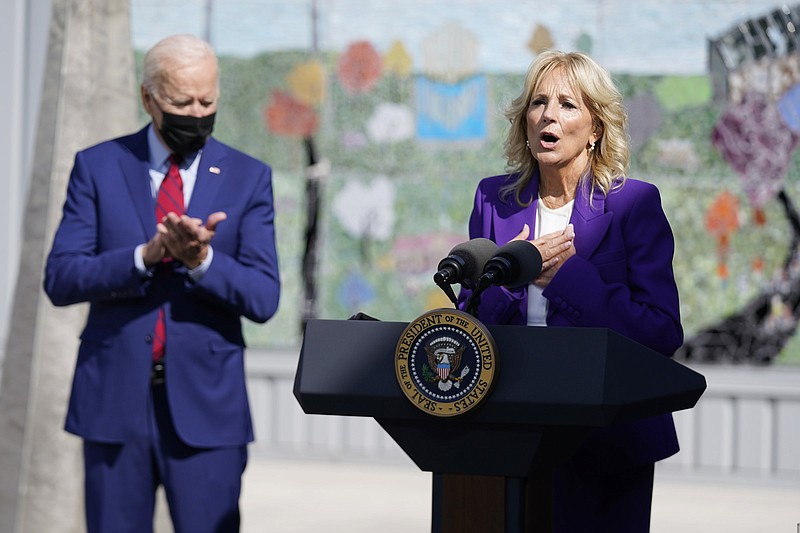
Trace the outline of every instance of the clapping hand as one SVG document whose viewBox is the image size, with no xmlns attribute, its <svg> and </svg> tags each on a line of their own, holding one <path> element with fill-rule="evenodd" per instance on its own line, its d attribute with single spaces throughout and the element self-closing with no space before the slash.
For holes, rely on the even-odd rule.
<svg viewBox="0 0 800 533">
<path fill-rule="evenodd" d="M 172 212 L 167 214 L 157 226 L 157 232 L 164 247 L 166 254 L 171 256 L 180 261 L 190 269 L 197 268 L 208 255 L 208 247 L 216 231 L 217 225 L 228 217 L 225 212 L 215 212 L 210 215 L 205 223 L 200 219 L 183 215 L 179 216 Z"/>
</svg>

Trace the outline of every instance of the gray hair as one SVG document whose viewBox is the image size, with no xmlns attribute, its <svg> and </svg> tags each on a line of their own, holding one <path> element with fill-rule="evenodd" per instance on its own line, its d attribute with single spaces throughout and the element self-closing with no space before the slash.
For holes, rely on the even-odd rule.
<svg viewBox="0 0 800 533">
<path fill-rule="evenodd" d="M 161 86 L 163 73 L 167 70 L 178 69 L 194 65 L 209 58 L 213 60 L 214 68 L 218 69 L 217 57 L 209 43 L 193 35 L 187 34 L 180 34 L 167 37 L 158 42 L 146 53 L 143 63 L 143 76 L 142 85 L 150 94 L 157 95 Z"/>
</svg>

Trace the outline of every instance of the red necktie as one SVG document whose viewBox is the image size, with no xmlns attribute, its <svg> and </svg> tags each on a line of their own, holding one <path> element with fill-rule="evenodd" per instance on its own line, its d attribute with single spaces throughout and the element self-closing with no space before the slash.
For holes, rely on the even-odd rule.
<svg viewBox="0 0 800 533">
<path fill-rule="evenodd" d="M 183 185 L 179 170 L 180 158 L 174 154 L 169 156 L 170 166 L 158 190 L 155 213 L 158 224 L 168 212 L 173 212 L 181 216 L 185 211 L 184 206 Z M 166 342 L 166 324 L 163 306 L 159 311 L 155 329 L 153 343 L 153 360 L 157 362 L 164 358 Z M 167 263 L 172 261 L 172 257 L 164 257 L 163 262 Z"/>
</svg>

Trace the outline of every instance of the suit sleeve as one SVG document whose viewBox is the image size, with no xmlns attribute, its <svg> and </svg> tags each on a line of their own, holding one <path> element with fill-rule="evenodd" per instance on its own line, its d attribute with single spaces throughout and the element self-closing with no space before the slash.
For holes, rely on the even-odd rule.
<svg viewBox="0 0 800 533">
<path fill-rule="evenodd" d="M 673 273 L 674 237 L 661 205 L 659 191 L 651 185 L 638 190 L 628 209 L 614 210 L 614 216 L 619 217 L 625 246 L 624 250 L 598 252 L 588 259 L 575 255 L 565 262 L 543 293 L 558 316 L 559 325 L 590 327 L 607 327 L 670 357 L 683 341 L 683 332 L 680 321 L 678 292 Z M 603 272 L 625 272 L 626 279 L 610 279 Z"/>
<path fill-rule="evenodd" d="M 195 283 L 187 277 L 187 289 L 195 295 L 222 305 L 231 311 L 259 323 L 265 323 L 278 309 L 280 284 L 274 225 L 274 213 L 271 171 L 267 165 L 259 165 L 258 175 L 252 188 L 252 194 L 241 212 L 237 214 L 229 213 L 229 219 L 220 223 L 223 229 L 231 231 L 230 224 L 236 224 L 235 235 L 227 240 L 235 242 L 235 246 L 224 246 L 220 233 L 211 241 L 214 248 L 214 258 L 208 270 L 199 282 Z"/>
<path fill-rule="evenodd" d="M 82 302 L 143 297 L 148 281 L 139 274 L 134 265 L 133 253 L 135 248 L 140 242 L 131 242 L 129 246 L 105 248 L 101 245 L 101 233 L 111 230 L 99 228 L 99 208 L 98 198 L 101 194 L 92 171 L 86 161 L 85 154 L 77 153 L 69 181 L 62 219 L 55 234 L 52 247 L 46 263 L 45 271 L 44 288 L 54 305 L 61 306 Z M 137 221 L 129 221 L 128 227 L 135 225 Z M 118 231 L 124 233 L 131 230 L 126 228 Z"/>
</svg>

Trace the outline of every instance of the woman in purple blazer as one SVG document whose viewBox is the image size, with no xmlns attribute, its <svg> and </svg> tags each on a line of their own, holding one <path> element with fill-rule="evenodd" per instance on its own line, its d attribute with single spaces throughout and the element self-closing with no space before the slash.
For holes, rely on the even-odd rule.
<svg viewBox="0 0 800 533">
<path fill-rule="evenodd" d="M 477 316 L 483 323 L 539 326 L 608 327 L 669 357 L 684 341 L 680 322 L 678 293 L 672 267 L 674 240 L 655 185 L 625 177 L 629 161 L 626 115 L 621 96 L 607 72 L 584 54 L 550 51 L 540 54 L 527 73 L 522 94 L 512 102 L 506 114 L 511 124 L 504 147 L 510 173 L 481 180 L 469 224 L 470 238 L 486 237 L 501 245 L 513 239 L 527 239 L 542 252 L 543 272 L 529 285 L 518 288 L 492 287 L 482 294 Z M 559 467 L 554 477 L 553 526 L 557 532 L 648 532 L 655 462 L 679 451 L 671 414 L 597 430 L 567 464 Z M 470 292 L 464 289 L 460 299 L 462 307 Z"/>
</svg>

